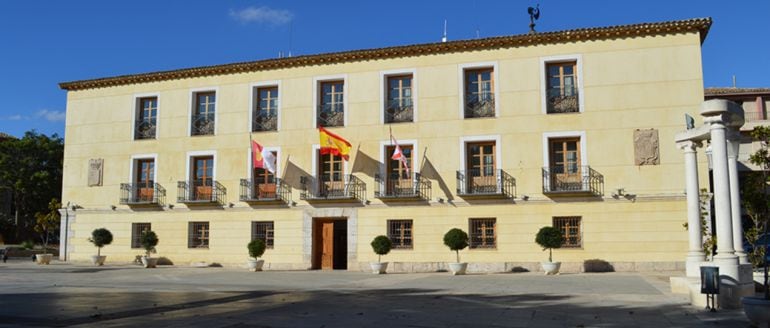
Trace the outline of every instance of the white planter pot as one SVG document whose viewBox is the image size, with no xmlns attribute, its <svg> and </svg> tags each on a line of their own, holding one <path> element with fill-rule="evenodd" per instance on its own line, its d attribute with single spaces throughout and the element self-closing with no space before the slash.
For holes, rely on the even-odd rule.
<svg viewBox="0 0 770 328">
<path fill-rule="evenodd" d="M 250 258 L 247 263 L 249 270 L 254 272 L 261 271 L 264 264 L 264 260 L 259 260 L 252 258 Z"/>
<path fill-rule="evenodd" d="M 156 268 L 158 260 L 158 258 L 153 258 L 145 256 L 141 256 L 141 261 L 144 267 L 147 268 Z"/>
<path fill-rule="evenodd" d="M 373 274 L 385 274 L 387 269 L 388 265 L 389 262 L 370 262 L 370 266 Z"/>
<path fill-rule="evenodd" d="M 464 263 L 448 263 L 449 267 L 453 274 L 454 275 L 464 275 L 466 272 L 468 264 L 467 262 L 462 262 Z"/>
<path fill-rule="evenodd" d="M 106 259 L 106 256 L 99 256 L 95 255 L 91 257 L 92 262 L 94 265 L 101 266 L 103 265 Z"/>
<path fill-rule="evenodd" d="M 755 324 L 759 327 L 770 327 L 770 300 L 766 300 L 760 297 L 742 297 L 742 304 L 746 315 L 751 322 Z"/>
<path fill-rule="evenodd" d="M 36 258 L 36 263 L 40 265 L 48 265 L 50 262 L 52 258 L 52 254 L 38 254 L 34 257 Z"/>
<path fill-rule="evenodd" d="M 546 275 L 554 275 L 559 273 L 561 262 L 541 262 L 541 265 Z"/>
</svg>

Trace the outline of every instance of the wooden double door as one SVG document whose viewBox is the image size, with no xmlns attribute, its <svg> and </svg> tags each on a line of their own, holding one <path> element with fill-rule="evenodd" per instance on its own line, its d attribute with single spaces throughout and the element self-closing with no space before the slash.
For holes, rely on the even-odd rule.
<svg viewBox="0 0 770 328">
<path fill-rule="evenodd" d="M 313 260 L 312 267 L 315 269 L 329 270 L 338 269 L 347 269 L 347 220 L 344 218 L 315 218 L 313 225 Z"/>
</svg>

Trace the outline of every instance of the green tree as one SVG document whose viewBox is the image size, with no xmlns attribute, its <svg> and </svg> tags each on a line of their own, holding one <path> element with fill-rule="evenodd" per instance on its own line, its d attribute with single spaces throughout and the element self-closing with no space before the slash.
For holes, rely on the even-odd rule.
<svg viewBox="0 0 770 328">
<path fill-rule="evenodd" d="M 10 193 L 10 198 L 14 212 L 4 219 L 4 231 L 0 231 L 8 241 L 15 242 L 34 238 L 37 234 L 34 229 L 37 220 L 35 214 L 48 212 L 47 207 L 53 198 L 61 199 L 63 155 L 63 139 L 56 134 L 48 136 L 33 131 L 28 132 L 20 139 L 4 139 L 0 144 L 0 188 Z"/>
<path fill-rule="evenodd" d="M 764 279 L 765 299 L 770 299 L 770 288 L 768 288 L 768 263 L 764 260 L 767 245 L 757 245 L 757 237 L 762 233 L 767 234 L 770 221 L 770 194 L 768 193 L 770 186 L 770 150 L 768 149 L 770 145 L 770 127 L 764 126 L 756 126 L 751 134 L 752 138 L 761 145 L 760 149 L 750 155 L 749 162 L 759 167 L 759 171 L 754 172 L 746 177 L 741 186 L 741 199 L 744 207 L 753 224 L 753 227 L 749 227 L 746 232 L 746 237 L 749 242 L 753 244 L 753 251 L 749 256 L 752 263 L 757 266 L 764 261 Z"/>
<path fill-rule="evenodd" d="M 39 212 L 35 214 L 36 219 L 36 223 L 34 227 L 35 232 L 39 233 L 41 241 L 43 245 L 44 253 L 46 252 L 50 238 L 55 232 L 59 226 L 60 216 L 58 209 L 62 207 L 58 199 L 55 198 L 50 200 L 48 207 L 48 212 Z"/>
</svg>

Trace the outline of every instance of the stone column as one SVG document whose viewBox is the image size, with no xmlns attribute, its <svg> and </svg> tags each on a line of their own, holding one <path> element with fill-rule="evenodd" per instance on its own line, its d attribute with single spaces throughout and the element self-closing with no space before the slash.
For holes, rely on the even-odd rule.
<svg viewBox="0 0 770 328">
<path fill-rule="evenodd" d="M 701 263 L 705 261 L 705 255 L 702 248 L 702 237 L 701 216 L 699 194 L 699 186 L 696 148 L 700 146 L 700 142 L 689 141 L 677 142 L 677 147 L 684 151 L 685 161 L 686 192 L 688 225 L 689 247 L 686 262 L 686 275 L 689 277 L 699 277 L 700 273 L 699 268 Z"/>
<path fill-rule="evenodd" d="M 738 265 L 738 259 L 734 252 L 733 244 L 732 221 L 732 215 L 727 155 L 726 128 L 721 115 L 704 117 L 704 122 L 710 123 L 710 130 L 712 151 L 713 177 L 717 240 L 717 255 L 713 258 L 718 264 Z"/>
<path fill-rule="evenodd" d="M 748 258 L 743 247 L 743 236 L 744 236 L 742 223 L 741 208 L 739 180 L 738 175 L 737 160 L 739 152 L 739 136 L 731 134 L 728 143 L 728 165 L 730 188 L 733 243 L 735 251 L 735 255 L 738 256 L 740 264 L 749 264 Z"/>
</svg>

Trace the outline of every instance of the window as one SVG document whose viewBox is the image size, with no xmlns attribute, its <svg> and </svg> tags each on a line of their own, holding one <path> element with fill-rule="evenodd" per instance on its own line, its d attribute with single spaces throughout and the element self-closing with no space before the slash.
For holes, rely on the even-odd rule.
<svg viewBox="0 0 770 328">
<path fill-rule="evenodd" d="M 319 172 L 321 172 L 319 188 L 319 195 L 336 196 L 345 196 L 343 166 L 342 157 L 331 154 L 320 154 L 319 150 Z"/>
<path fill-rule="evenodd" d="M 335 81 L 328 81 L 320 82 L 320 90 L 318 102 L 318 125 L 324 127 L 339 127 L 344 126 L 344 81 L 340 80 Z"/>
<path fill-rule="evenodd" d="M 386 87 L 386 93 L 387 97 L 385 107 L 385 123 L 409 122 L 413 121 L 412 81 L 412 74 L 407 75 L 387 76 Z"/>
<path fill-rule="evenodd" d="M 392 248 L 397 249 L 413 249 L 413 232 L 412 228 L 413 224 L 413 220 L 387 220 L 387 231 L 388 237 L 392 244 Z"/>
<path fill-rule="evenodd" d="M 200 92 L 194 94 L 195 106 L 193 109 L 191 131 L 191 135 L 214 135 L 215 131 L 216 107 L 216 96 L 215 92 Z"/>
<path fill-rule="evenodd" d="M 581 223 L 581 217 L 577 216 L 573 216 L 569 217 L 553 217 L 553 226 L 559 229 L 563 235 L 564 241 L 561 247 L 581 247 L 582 245 L 581 231 L 580 227 Z"/>
<path fill-rule="evenodd" d="M 473 218 L 469 220 L 469 246 L 471 249 L 478 248 L 496 248 L 496 218 Z"/>
<path fill-rule="evenodd" d="M 139 140 L 144 139 L 154 139 L 156 135 L 158 107 L 158 97 L 144 97 L 137 100 L 137 112 L 135 126 L 135 139 Z"/>
<path fill-rule="evenodd" d="M 192 157 L 193 171 L 192 169 L 191 183 L 193 199 L 191 200 L 207 200 L 212 199 L 213 173 L 213 156 L 198 156 L 196 157 Z"/>
<path fill-rule="evenodd" d="M 255 106 L 253 110 L 252 130 L 253 132 L 262 131 L 277 131 L 278 115 L 278 86 L 270 86 L 256 88 L 255 96 L 256 98 L 254 102 Z"/>
<path fill-rule="evenodd" d="M 564 62 L 550 63 L 546 64 L 547 98 L 547 113 L 570 113 L 579 112 L 578 86 L 576 77 L 577 73 L 577 61 L 570 61 Z"/>
<path fill-rule="evenodd" d="M 136 169 L 134 180 L 135 200 L 141 202 L 148 202 L 153 201 L 155 185 L 155 179 L 154 175 L 155 171 L 155 161 L 153 157 L 148 159 L 139 159 L 135 161 Z"/>
<path fill-rule="evenodd" d="M 252 240 L 256 240 L 259 239 L 265 242 L 266 248 L 270 249 L 274 248 L 274 221 L 265 221 L 261 222 L 253 221 L 252 224 Z"/>
<path fill-rule="evenodd" d="M 497 192 L 496 164 L 495 151 L 496 144 L 493 140 L 486 142 L 474 142 L 466 144 L 466 157 L 467 161 L 466 165 L 468 181 L 468 190 L 472 193 L 476 193 Z"/>
<path fill-rule="evenodd" d="M 188 222 L 188 248 L 209 248 L 209 239 L 210 233 L 209 226 L 209 222 Z"/>
<path fill-rule="evenodd" d="M 464 104 L 464 118 L 491 117 L 495 117 L 494 80 L 493 68 L 482 68 L 480 69 L 468 69 L 464 71 L 465 86 L 464 95 L 465 99 Z"/>
<path fill-rule="evenodd" d="M 387 163 L 386 184 L 387 189 L 386 191 L 388 195 L 413 194 L 413 180 L 410 174 L 413 172 L 412 163 L 413 145 L 399 145 L 406 162 L 405 166 L 400 160 L 391 159 L 396 147 L 394 144 L 393 146 L 386 146 Z"/>
<path fill-rule="evenodd" d="M 277 197 L 276 192 L 276 183 L 274 174 L 268 170 L 264 168 L 253 168 L 253 183 L 255 195 L 260 199 L 272 199 Z M 275 151 L 270 152 L 277 158 L 277 152 Z"/>
<path fill-rule="evenodd" d="M 151 223 L 132 223 L 132 231 L 131 248 L 142 248 L 140 240 L 141 235 L 145 232 L 151 230 Z"/>
<path fill-rule="evenodd" d="M 572 137 L 568 138 L 557 138 L 549 139 L 549 161 L 551 177 L 551 188 L 555 188 L 554 190 L 562 191 L 575 190 L 582 190 L 583 186 L 582 184 L 583 178 L 581 173 L 582 169 L 580 155 L 580 138 Z"/>
</svg>

